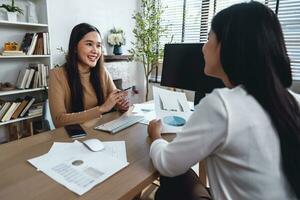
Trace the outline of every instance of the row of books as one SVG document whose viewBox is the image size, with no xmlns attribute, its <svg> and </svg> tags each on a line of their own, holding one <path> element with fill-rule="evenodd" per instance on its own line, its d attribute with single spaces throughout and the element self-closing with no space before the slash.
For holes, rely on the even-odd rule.
<svg viewBox="0 0 300 200">
<path fill-rule="evenodd" d="M 49 33 L 47 32 L 40 32 L 36 33 L 26 33 L 21 44 L 20 51 L 24 52 L 27 55 L 50 55 L 49 37 Z"/>
<path fill-rule="evenodd" d="M 27 96 L 23 99 L 18 99 L 14 102 L 3 102 L 0 107 L 0 119 L 3 123 L 4 122 L 11 120 L 16 119 L 20 117 L 24 117 L 27 113 L 34 102 L 35 100 L 35 98 Z"/>
<path fill-rule="evenodd" d="M 35 88 L 47 87 L 48 83 L 47 84 L 47 79 L 49 71 L 49 66 L 43 64 L 35 63 L 33 64 L 29 64 L 29 66 L 28 67 L 21 70 L 20 71 L 17 80 L 16 86 L 18 89 L 22 89 Z"/>
</svg>

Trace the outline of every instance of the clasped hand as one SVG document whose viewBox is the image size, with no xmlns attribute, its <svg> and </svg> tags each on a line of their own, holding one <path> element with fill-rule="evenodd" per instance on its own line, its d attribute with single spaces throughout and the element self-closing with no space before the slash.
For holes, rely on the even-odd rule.
<svg viewBox="0 0 300 200">
<path fill-rule="evenodd" d="M 115 90 L 110 93 L 105 102 L 100 108 L 100 109 L 102 113 L 110 111 L 114 106 L 120 111 L 124 112 L 128 110 L 129 106 L 128 97 L 127 99 L 128 94 L 127 91 L 126 91 Z"/>
</svg>

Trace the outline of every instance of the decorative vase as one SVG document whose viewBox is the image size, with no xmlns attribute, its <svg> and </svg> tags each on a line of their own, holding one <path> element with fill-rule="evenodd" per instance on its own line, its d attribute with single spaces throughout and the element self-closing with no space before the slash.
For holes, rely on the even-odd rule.
<svg viewBox="0 0 300 200">
<path fill-rule="evenodd" d="M 113 51 L 114 55 L 122 55 L 123 51 L 122 53 L 122 49 L 121 45 L 115 45 Z"/>
<path fill-rule="evenodd" d="M 7 20 L 11 22 L 16 22 L 17 20 L 17 13 L 15 12 L 7 12 Z"/>
</svg>

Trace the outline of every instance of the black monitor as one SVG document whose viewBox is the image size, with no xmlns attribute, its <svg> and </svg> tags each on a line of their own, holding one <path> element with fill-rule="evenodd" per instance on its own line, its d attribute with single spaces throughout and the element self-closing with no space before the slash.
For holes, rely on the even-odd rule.
<svg viewBox="0 0 300 200">
<path fill-rule="evenodd" d="M 177 88 L 189 90 L 193 91 L 198 92 L 197 96 L 204 96 L 205 93 L 209 93 L 215 88 L 221 88 L 225 86 L 222 81 L 218 79 L 208 76 L 204 74 L 204 69 L 205 63 L 202 51 L 203 44 L 199 43 L 181 43 L 179 44 L 166 44 L 164 50 L 163 68 L 162 69 L 161 85 L 164 86 Z"/>
</svg>

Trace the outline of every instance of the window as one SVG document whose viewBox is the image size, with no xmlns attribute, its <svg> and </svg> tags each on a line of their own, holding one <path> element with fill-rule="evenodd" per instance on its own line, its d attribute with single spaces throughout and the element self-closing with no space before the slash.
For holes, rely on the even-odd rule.
<svg viewBox="0 0 300 200">
<path fill-rule="evenodd" d="M 280 21 L 282 27 L 289 56 L 291 60 L 293 79 L 296 80 L 300 81 L 300 1 L 298 0 L 280 0 L 279 2 L 278 13 L 278 17 Z"/>
<path fill-rule="evenodd" d="M 164 8 L 165 6 L 165 11 L 162 17 L 162 25 L 168 26 L 169 30 L 167 34 L 169 37 L 160 42 L 163 44 L 170 42 L 175 43 L 183 42 L 187 43 L 194 42 L 200 42 L 200 30 L 202 30 L 202 24 L 206 25 L 207 24 L 201 15 L 202 11 L 202 5 L 201 1 L 197 0 L 160 0 Z M 204 0 L 204 2 L 210 2 L 205 0 Z"/>
<path fill-rule="evenodd" d="M 175 43 L 182 42 L 186 43 L 199 42 L 206 42 L 208 33 L 210 29 L 211 20 L 216 13 L 229 6 L 236 3 L 245 2 L 245 0 L 161 0 L 161 2 L 166 9 L 162 17 L 162 24 L 168 26 L 170 30 L 167 34 L 169 37 L 160 41 L 163 44 L 170 42 Z M 300 0 L 279 0 L 278 16 L 281 23 L 289 56 L 291 60 L 293 77 L 294 80 L 300 80 Z M 277 0 L 258 0 L 258 1 L 267 5 L 275 12 L 276 8 Z"/>
<path fill-rule="evenodd" d="M 165 0 L 161 1 L 162 5 L 165 9 L 165 11 L 162 16 L 162 20 L 161 23 L 163 26 L 167 26 L 169 30 L 167 33 L 167 37 L 163 37 L 162 41 L 159 41 L 163 44 L 170 42 L 174 43 L 181 42 L 182 42 L 182 37 L 183 17 L 183 11 L 184 1 L 172 0 Z"/>
</svg>

